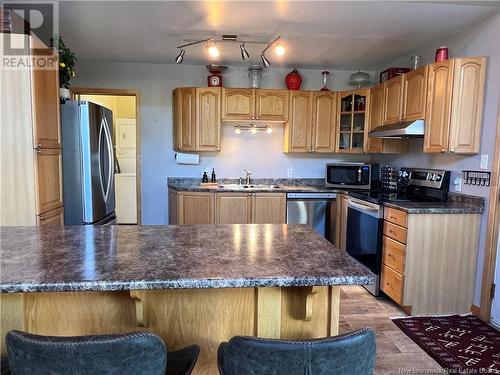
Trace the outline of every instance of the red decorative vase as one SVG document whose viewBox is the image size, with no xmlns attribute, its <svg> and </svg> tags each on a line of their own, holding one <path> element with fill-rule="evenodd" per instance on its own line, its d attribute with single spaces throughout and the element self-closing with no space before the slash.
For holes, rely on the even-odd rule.
<svg viewBox="0 0 500 375">
<path fill-rule="evenodd" d="M 296 69 L 287 74 L 285 78 L 285 82 L 288 89 L 289 90 L 299 90 L 302 82 L 302 79 L 300 75 Z"/>
</svg>

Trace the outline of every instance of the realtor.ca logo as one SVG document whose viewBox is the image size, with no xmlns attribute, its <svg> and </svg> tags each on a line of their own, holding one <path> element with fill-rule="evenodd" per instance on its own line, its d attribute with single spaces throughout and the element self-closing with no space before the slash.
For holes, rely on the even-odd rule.
<svg viewBox="0 0 500 375">
<path fill-rule="evenodd" d="M 2 36 L 0 39 L 1 49 L 1 68 L 5 70 L 14 69 L 46 69 L 50 70 L 58 68 L 58 54 L 52 45 L 52 40 L 57 40 L 58 28 L 58 2 L 24 2 L 16 1 L 14 2 L 2 2 L 0 9 Z"/>
</svg>

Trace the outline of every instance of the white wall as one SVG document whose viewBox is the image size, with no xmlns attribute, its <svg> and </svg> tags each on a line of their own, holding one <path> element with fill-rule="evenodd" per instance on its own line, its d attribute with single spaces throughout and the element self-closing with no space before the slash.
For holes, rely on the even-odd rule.
<svg viewBox="0 0 500 375">
<path fill-rule="evenodd" d="M 167 195 L 166 180 L 167 176 L 180 176 L 201 177 L 202 166 L 215 167 L 218 177 L 238 177 L 243 174 L 242 167 L 254 171 L 254 177 L 286 177 L 287 168 L 294 168 L 294 177 L 323 177 L 324 163 L 338 160 L 369 160 L 369 156 L 335 155 L 330 156 L 306 155 L 285 155 L 282 151 L 283 127 L 276 125 L 272 125 L 274 132 L 270 135 L 261 132 L 254 136 L 248 134 L 236 135 L 230 125 L 223 125 L 221 153 L 202 153 L 200 166 L 182 166 L 175 164 L 172 137 L 172 90 L 177 87 L 188 86 L 206 86 L 208 73 L 204 66 L 121 63 L 109 63 L 89 61 L 78 61 L 77 76 L 71 83 L 75 86 L 102 88 L 123 88 L 140 90 L 141 98 L 141 166 L 142 220 L 144 224 L 167 224 Z M 224 86 L 229 87 L 248 87 L 247 67 L 233 67 L 224 72 Z M 284 77 L 291 69 L 279 68 L 269 68 L 263 78 L 263 87 L 274 88 L 284 88 Z M 303 78 L 302 89 L 319 89 L 321 85 L 321 70 L 299 70 Z M 329 70 L 334 73 L 329 87 L 336 90 L 349 88 L 348 78 L 353 72 L 337 71 Z"/>
<path fill-rule="evenodd" d="M 500 90 L 500 14 L 496 14 L 472 25 L 447 38 L 443 38 L 441 45 L 446 45 L 449 49 L 450 57 L 483 56 L 488 56 L 488 65 L 487 69 L 482 132 L 480 153 L 489 155 L 488 171 L 491 170 L 494 154 L 495 137 L 500 135 L 496 135 L 497 117 L 499 108 Z M 452 182 L 449 189 L 453 191 L 453 181 L 462 171 L 467 169 L 478 170 L 480 165 L 480 155 L 469 156 L 447 155 L 441 154 L 431 155 L 422 153 L 423 144 L 421 140 L 412 140 L 410 154 L 395 157 L 393 156 L 373 157 L 372 160 L 391 164 L 397 167 L 403 166 L 412 167 L 422 166 L 452 170 Z M 474 299 L 474 304 L 479 307 L 487 224 L 487 212 L 482 217 Z M 425 63 L 433 63 L 435 50 L 439 45 L 426 47 L 387 65 L 388 66 L 409 66 L 409 55 L 422 55 Z M 489 197 L 489 188 L 463 185 L 462 193 Z"/>
</svg>

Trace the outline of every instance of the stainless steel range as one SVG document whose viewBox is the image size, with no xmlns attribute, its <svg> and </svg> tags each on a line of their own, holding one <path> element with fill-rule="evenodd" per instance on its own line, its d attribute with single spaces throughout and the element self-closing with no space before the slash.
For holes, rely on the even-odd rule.
<svg viewBox="0 0 500 375">
<path fill-rule="evenodd" d="M 412 168 L 401 168 L 398 174 L 397 190 L 392 189 L 386 190 L 374 190 L 363 192 L 350 192 L 348 200 L 347 236 L 346 249 L 348 253 L 370 269 L 374 273 L 376 281 L 375 285 L 365 287 L 375 296 L 379 295 L 379 279 L 381 270 L 383 229 L 383 207 L 385 202 L 415 202 L 446 201 L 450 179 L 450 172 L 443 170 Z"/>
</svg>

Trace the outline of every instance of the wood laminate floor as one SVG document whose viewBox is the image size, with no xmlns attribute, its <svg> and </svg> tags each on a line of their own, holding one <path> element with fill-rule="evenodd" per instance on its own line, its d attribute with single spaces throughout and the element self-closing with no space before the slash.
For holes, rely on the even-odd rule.
<svg viewBox="0 0 500 375">
<path fill-rule="evenodd" d="M 349 286 L 341 288 L 340 323 L 340 333 L 345 333 L 368 326 L 376 332 L 377 352 L 376 368 L 374 374 L 378 375 L 387 374 L 435 374 L 444 373 L 443 368 L 409 338 L 391 321 L 390 317 L 402 317 L 407 315 L 394 304 L 390 300 L 375 298 L 361 286 Z"/>
</svg>

